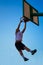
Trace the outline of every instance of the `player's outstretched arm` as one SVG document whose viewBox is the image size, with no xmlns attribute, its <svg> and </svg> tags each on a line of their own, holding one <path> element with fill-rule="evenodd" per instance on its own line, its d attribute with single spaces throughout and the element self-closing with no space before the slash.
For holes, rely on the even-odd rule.
<svg viewBox="0 0 43 65">
<path fill-rule="evenodd" d="M 26 29 L 26 22 L 23 23 L 25 23 L 24 28 L 22 31 L 22 33 L 24 33 Z"/>
<path fill-rule="evenodd" d="M 17 29 L 19 29 L 22 21 L 20 21 L 20 23 L 18 25 Z"/>
<path fill-rule="evenodd" d="M 18 32 L 22 21 L 20 21 L 20 22 L 17 28 L 16 27 L 16 32 L 14 33 L 17 33 Z"/>
</svg>

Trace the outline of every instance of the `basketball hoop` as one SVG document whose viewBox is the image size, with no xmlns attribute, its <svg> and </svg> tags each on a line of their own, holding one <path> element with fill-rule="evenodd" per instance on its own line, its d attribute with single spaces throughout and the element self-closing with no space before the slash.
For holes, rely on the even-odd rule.
<svg viewBox="0 0 43 65">
<path fill-rule="evenodd" d="M 26 17 L 25 16 L 21 17 L 20 21 L 28 22 L 30 20 Z"/>
</svg>

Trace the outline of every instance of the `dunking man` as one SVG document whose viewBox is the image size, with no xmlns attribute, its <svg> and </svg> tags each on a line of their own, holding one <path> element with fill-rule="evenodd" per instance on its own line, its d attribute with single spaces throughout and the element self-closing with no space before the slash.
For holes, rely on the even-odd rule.
<svg viewBox="0 0 43 65">
<path fill-rule="evenodd" d="M 36 49 L 32 50 L 30 49 L 22 43 L 23 33 L 25 32 L 26 28 L 26 22 L 24 20 L 24 28 L 21 32 L 19 28 L 20 28 L 20 26 L 21 22 L 22 24 L 22 20 L 21 20 L 17 28 L 15 33 L 16 39 L 15 45 L 17 50 L 18 50 L 20 54 L 24 60 L 25 61 L 29 60 L 29 59 L 25 57 L 22 51 L 23 50 L 25 50 L 29 52 L 33 55 L 35 54 L 37 50 Z"/>
</svg>

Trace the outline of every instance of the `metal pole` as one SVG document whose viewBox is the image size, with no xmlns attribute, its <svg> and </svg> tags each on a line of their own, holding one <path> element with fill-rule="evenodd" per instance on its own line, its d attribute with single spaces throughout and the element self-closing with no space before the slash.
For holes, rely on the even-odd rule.
<svg viewBox="0 0 43 65">
<path fill-rule="evenodd" d="M 43 13 L 33 13 L 30 15 L 35 16 L 43 16 Z"/>
</svg>

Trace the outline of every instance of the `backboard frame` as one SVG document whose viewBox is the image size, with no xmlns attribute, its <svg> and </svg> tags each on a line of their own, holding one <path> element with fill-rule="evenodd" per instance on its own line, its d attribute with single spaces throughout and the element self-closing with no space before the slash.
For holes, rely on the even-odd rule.
<svg viewBox="0 0 43 65">
<path fill-rule="evenodd" d="M 25 16 L 24 15 L 24 2 L 28 5 L 30 6 L 30 19 L 28 18 L 26 18 L 35 24 L 39 26 L 39 19 L 37 15 L 38 23 L 35 23 L 33 20 L 33 16 L 34 12 L 33 14 L 33 8 L 38 14 L 38 11 L 33 7 L 25 0 L 23 0 L 23 17 L 27 17 Z M 35 15 L 35 17 L 36 17 L 36 16 Z M 27 22 L 28 22 L 28 21 L 27 20 Z"/>
</svg>

